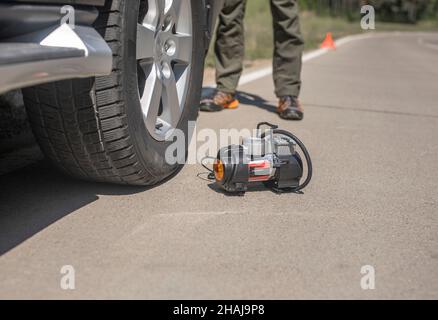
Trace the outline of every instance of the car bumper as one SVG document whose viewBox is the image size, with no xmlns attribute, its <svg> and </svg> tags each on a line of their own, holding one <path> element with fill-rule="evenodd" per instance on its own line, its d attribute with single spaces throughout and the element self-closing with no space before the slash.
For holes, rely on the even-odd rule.
<svg viewBox="0 0 438 320">
<path fill-rule="evenodd" d="M 58 4 L 29 4 L 27 0 L 25 4 L 8 2 L 0 4 L 0 73 L 8 77 L 0 77 L 0 94 L 7 91 L 48 82 L 66 79 L 81 78 L 109 74 L 112 68 L 112 52 L 106 42 L 92 26 L 98 15 L 96 7 L 75 7 L 75 24 L 71 25 L 63 20 L 62 5 Z M 62 1 L 62 3 L 79 3 L 84 1 Z M 94 1 L 87 1 L 88 5 Z M 101 0 L 94 3 L 101 3 Z"/>
</svg>

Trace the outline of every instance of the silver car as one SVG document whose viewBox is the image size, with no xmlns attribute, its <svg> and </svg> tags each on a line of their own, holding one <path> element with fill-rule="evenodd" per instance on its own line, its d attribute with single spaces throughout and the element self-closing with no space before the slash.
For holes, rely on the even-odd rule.
<svg viewBox="0 0 438 320">
<path fill-rule="evenodd" d="M 76 177 L 97 181 L 136 185 L 149 185 L 158 183 L 175 173 L 180 166 L 165 161 L 165 151 L 172 142 L 168 138 L 176 128 L 187 134 L 189 121 L 196 120 L 204 67 L 204 60 L 216 16 L 222 0 L 48 0 L 4 1 L 0 3 L 0 94 L 16 89 L 21 89 L 33 131 L 45 155 L 61 170 Z"/>
</svg>

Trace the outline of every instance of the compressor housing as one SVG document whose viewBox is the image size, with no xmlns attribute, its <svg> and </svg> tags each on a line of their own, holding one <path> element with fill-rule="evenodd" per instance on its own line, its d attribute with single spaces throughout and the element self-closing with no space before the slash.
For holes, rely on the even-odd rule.
<svg viewBox="0 0 438 320">
<path fill-rule="evenodd" d="M 277 129 L 277 127 L 269 124 L 272 128 L 255 137 L 244 138 L 241 145 L 231 145 L 223 148 L 219 151 L 213 167 L 216 183 L 223 189 L 228 192 L 235 193 L 242 193 L 246 192 L 250 183 L 261 182 L 267 187 L 279 192 L 296 191 L 303 189 L 310 181 L 312 173 L 312 164 L 307 150 L 300 140 L 289 132 Z M 304 170 L 302 158 L 296 150 L 297 144 L 301 148 L 305 156 L 307 164 L 308 172 L 306 181 L 300 185 Z M 259 124 L 258 128 L 263 125 Z"/>
</svg>

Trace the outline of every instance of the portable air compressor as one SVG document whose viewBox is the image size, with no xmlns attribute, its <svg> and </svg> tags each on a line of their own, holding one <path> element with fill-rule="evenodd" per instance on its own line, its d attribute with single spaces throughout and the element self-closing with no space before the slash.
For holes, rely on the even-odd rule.
<svg viewBox="0 0 438 320">
<path fill-rule="evenodd" d="M 269 123 L 264 122 L 257 125 L 257 136 L 254 137 L 244 138 L 241 145 L 231 145 L 220 149 L 214 163 L 213 167 L 214 177 L 217 185 L 226 191 L 232 193 L 238 193 L 242 194 L 246 192 L 249 185 L 257 182 L 261 182 L 267 187 L 277 192 L 296 192 L 306 187 L 310 181 L 312 176 L 312 164 L 310 156 L 305 146 L 298 138 L 288 131 L 278 129 L 278 127 Z M 307 176 L 304 182 L 300 184 L 304 171 L 303 160 L 297 150 L 297 146 L 302 150 L 307 166 Z M 269 126 L 269 129 L 262 132 L 260 129 L 263 126 Z"/>
</svg>

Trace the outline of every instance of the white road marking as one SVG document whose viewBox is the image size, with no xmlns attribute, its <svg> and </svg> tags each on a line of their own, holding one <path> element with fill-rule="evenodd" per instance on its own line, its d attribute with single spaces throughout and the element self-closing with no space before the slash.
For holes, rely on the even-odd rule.
<svg viewBox="0 0 438 320">
<path fill-rule="evenodd" d="M 433 49 L 438 50 L 438 45 L 434 44 L 424 41 L 424 39 L 423 38 L 419 38 L 418 41 L 419 44 L 426 47 Z"/>
<path fill-rule="evenodd" d="M 266 67 L 243 75 L 240 79 L 239 86 L 241 86 L 252 82 L 272 74 L 272 67 Z M 353 41 L 372 37 L 375 34 L 371 33 L 362 34 L 347 36 L 339 39 L 335 41 L 336 48 Z M 317 49 L 304 54 L 302 59 L 303 63 L 307 62 L 320 56 L 330 51 L 331 50 L 325 49 Z M 213 87 L 214 85 L 208 85 Z"/>
</svg>

